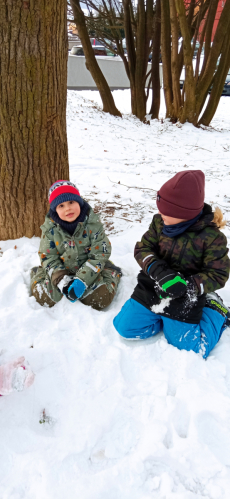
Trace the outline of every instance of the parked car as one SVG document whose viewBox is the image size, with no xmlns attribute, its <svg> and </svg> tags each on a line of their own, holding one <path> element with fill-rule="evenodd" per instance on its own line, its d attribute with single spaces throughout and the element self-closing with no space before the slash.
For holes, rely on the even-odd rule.
<svg viewBox="0 0 230 499">
<path fill-rule="evenodd" d="M 100 46 L 94 45 L 96 46 L 92 46 L 92 47 L 94 51 L 95 56 L 107 56 L 107 54 L 106 50 L 104 46 Z M 84 56 L 84 51 L 82 46 L 73 46 L 70 52 L 71 55 L 80 56 Z"/>
<path fill-rule="evenodd" d="M 230 96 L 230 68 L 226 78 L 224 86 L 222 93 L 222 95 L 225 95 Z"/>
<path fill-rule="evenodd" d="M 95 38 L 90 38 L 91 44 L 94 48 L 95 45 L 96 47 L 98 46 L 102 47 L 102 45 L 100 41 Z M 104 46 L 105 50 L 106 50 L 107 56 L 115 56 L 114 52 L 113 52 L 106 46 Z M 107 44 L 112 46 L 115 51 L 116 49 L 116 45 L 109 40 L 107 39 L 104 40 Z"/>
<path fill-rule="evenodd" d="M 230 96 L 230 69 L 229 69 L 225 82 L 221 96 L 222 95 Z M 181 79 L 180 82 L 180 89 L 182 89 L 184 84 L 184 79 Z M 209 94 L 211 92 L 212 86 L 211 86 L 209 90 Z M 220 57 L 219 59 L 217 64 L 217 68 L 219 63 Z"/>
<path fill-rule="evenodd" d="M 148 62 L 152 63 L 152 51 L 149 55 Z M 159 59 L 159 63 L 162 63 L 162 57 L 161 52 L 160 50 Z"/>
<path fill-rule="evenodd" d="M 102 46 L 101 42 L 95 38 L 90 38 L 91 45 L 94 46 Z"/>
</svg>

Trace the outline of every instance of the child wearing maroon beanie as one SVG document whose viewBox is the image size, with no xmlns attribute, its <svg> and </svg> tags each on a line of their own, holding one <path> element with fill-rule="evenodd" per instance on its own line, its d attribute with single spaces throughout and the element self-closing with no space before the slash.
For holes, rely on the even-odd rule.
<svg viewBox="0 0 230 499">
<path fill-rule="evenodd" d="M 50 209 L 41 228 L 42 233 L 39 251 L 41 266 L 33 268 L 31 272 L 31 285 L 32 293 L 39 304 L 51 307 L 61 300 L 63 296 L 73 303 L 79 300 L 86 305 L 99 310 L 108 306 L 114 298 L 121 275 L 121 269 L 115 266 L 109 259 L 111 252 L 111 243 L 106 235 L 98 214 L 94 212 L 88 203 L 81 197 L 78 188 L 72 183 L 65 180 L 58 180 L 50 187 L 48 197 L 50 205 Z"/>
<path fill-rule="evenodd" d="M 225 328 L 230 326 L 230 311 L 215 291 L 224 287 L 229 277 L 229 261 L 226 237 L 219 229 L 224 227 L 225 223 L 220 209 L 216 208 L 214 213 L 211 206 L 204 202 L 204 194 L 205 178 L 203 172 L 199 170 L 189 170 L 178 173 L 161 187 L 157 194 L 157 205 L 159 212 L 153 219 L 149 229 L 135 246 L 134 255 L 141 268 L 138 278 L 138 283 L 131 297 L 125 304 L 120 312 L 114 319 L 114 325 L 120 335 L 127 339 L 144 339 L 163 331 L 168 342 L 179 349 L 192 350 L 206 358 L 219 340 Z"/>
</svg>

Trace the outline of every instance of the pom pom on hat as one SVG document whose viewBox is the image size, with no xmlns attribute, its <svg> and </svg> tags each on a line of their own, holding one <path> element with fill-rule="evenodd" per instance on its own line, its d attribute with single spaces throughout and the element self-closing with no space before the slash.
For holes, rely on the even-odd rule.
<svg viewBox="0 0 230 499">
<path fill-rule="evenodd" d="M 67 201 L 74 201 L 78 202 L 81 207 L 84 205 L 84 202 L 80 195 L 80 193 L 76 186 L 72 182 L 65 180 L 59 180 L 52 184 L 49 190 L 48 197 L 51 209 L 55 211 L 58 205 Z"/>
<path fill-rule="evenodd" d="M 176 174 L 176 175 L 166 182 L 157 193 L 157 206 L 160 213 L 167 216 L 189 220 L 194 218 L 202 211 L 204 204 L 204 196 L 205 178 L 204 173 L 200 170 L 187 170 Z"/>
</svg>

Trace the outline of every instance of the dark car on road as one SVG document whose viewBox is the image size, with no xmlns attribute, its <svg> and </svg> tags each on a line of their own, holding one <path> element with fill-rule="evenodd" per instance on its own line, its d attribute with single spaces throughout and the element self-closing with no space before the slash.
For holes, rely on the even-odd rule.
<svg viewBox="0 0 230 499">
<path fill-rule="evenodd" d="M 225 96 L 223 95 L 230 96 L 230 68 L 226 78 L 222 93 L 222 94 L 220 95 Z M 184 84 L 184 80 L 180 80 L 180 88 L 182 89 Z M 209 94 L 211 92 L 212 86 L 211 86 L 209 90 Z"/>
<path fill-rule="evenodd" d="M 228 74 L 229 75 L 227 75 L 224 86 L 223 90 L 222 95 L 226 95 L 230 96 L 230 68 Z"/>
<path fill-rule="evenodd" d="M 95 56 L 107 56 L 107 52 L 104 46 L 93 45 L 92 47 L 94 51 Z M 84 56 L 84 51 L 82 46 L 73 46 L 70 52 L 71 55 L 80 56 Z"/>
</svg>

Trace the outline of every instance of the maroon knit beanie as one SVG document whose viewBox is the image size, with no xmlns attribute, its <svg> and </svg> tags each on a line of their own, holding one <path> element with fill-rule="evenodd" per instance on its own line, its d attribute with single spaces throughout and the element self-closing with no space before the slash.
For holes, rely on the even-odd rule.
<svg viewBox="0 0 230 499">
<path fill-rule="evenodd" d="M 157 207 L 162 214 L 167 216 L 189 220 L 197 216 L 201 211 L 204 205 L 204 194 L 205 178 L 204 173 L 200 170 L 189 170 L 178 173 L 163 185 L 157 193 Z"/>
</svg>

